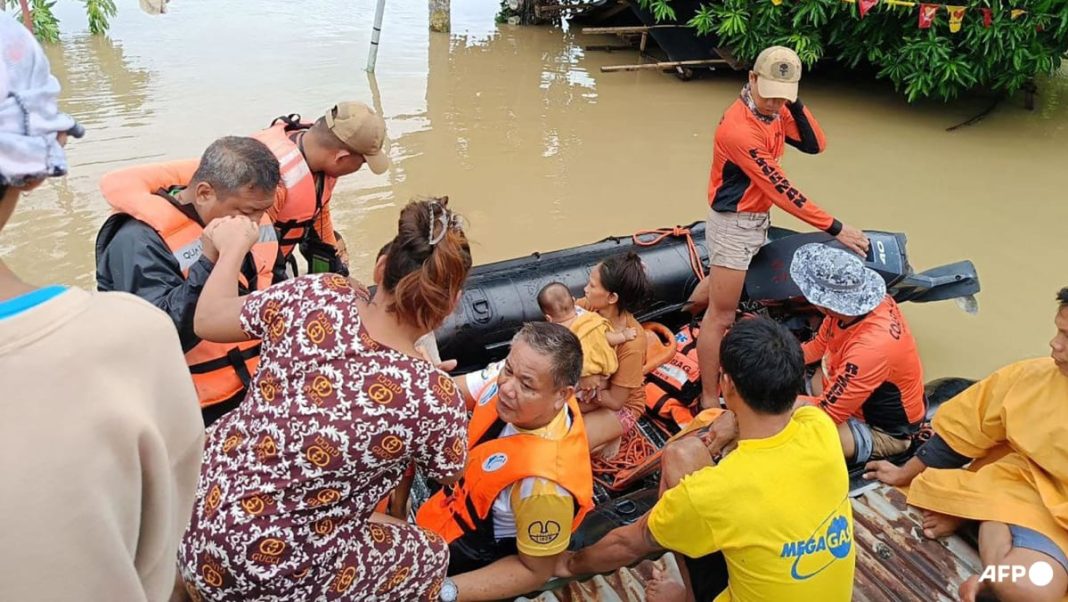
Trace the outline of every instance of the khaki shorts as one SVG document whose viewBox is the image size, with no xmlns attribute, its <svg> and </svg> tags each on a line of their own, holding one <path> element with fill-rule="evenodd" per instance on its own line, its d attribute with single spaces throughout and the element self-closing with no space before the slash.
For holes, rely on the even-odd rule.
<svg viewBox="0 0 1068 602">
<path fill-rule="evenodd" d="M 741 271 L 748 270 L 751 260 L 765 243 L 770 220 L 768 213 L 730 212 L 720 212 L 710 209 L 706 227 L 706 242 L 709 253 L 710 265 Z"/>
<path fill-rule="evenodd" d="M 855 449 L 853 463 L 862 463 L 874 459 L 888 458 L 905 452 L 911 445 L 911 439 L 900 439 L 879 430 L 871 427 L 864 422 L 852 417 L 846 421 L 853 437 Z"/>
</svg>

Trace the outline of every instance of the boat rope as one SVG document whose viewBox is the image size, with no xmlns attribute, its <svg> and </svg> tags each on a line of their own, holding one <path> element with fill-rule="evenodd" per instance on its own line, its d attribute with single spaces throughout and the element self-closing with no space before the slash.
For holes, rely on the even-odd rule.
<svg viewBox="0 0 1068 602">
<path fill-rule="evenodd" d="M 635 425 L 631 430 L 624 434 L 618 452 L 610 458 L 604 458 L 600 456 L 593 457 L 593 471 L 595 479 L 609 489 L 615 490 L 621 472 L 628 471 L 641 464 L 649 457 L 657 452 L 656 448 L 640 431 Z"/>
<path fill-rule="evenodd" d="M 689 228 L 680 226 L 675 227 L 640 231 L 633 235 L 633 241 L 636 246 L 647 247 L 655 246 L 669 237 L 685 238 L 689 252 L 691 268 L 700 282 L 706 277 L 700 255 Z M 650 236 L 653 238 L 645 238 Z"/>
</svg>

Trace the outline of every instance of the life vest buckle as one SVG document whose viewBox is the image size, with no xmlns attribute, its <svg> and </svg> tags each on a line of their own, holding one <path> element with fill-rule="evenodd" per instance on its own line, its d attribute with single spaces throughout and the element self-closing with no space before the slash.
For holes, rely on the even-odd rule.
<svg viewBox="0 0 1068 602">
<path fill-rule="evenodd" d="M 289 131 L 298 129 L 302 129 L 301 122 L 301 116 L 295 112 L 290 114 L 277 117 L 271 122 L 270 127 L 272 127 L 280 121 L 286 123 L 285 131 Z"/>
</svg>

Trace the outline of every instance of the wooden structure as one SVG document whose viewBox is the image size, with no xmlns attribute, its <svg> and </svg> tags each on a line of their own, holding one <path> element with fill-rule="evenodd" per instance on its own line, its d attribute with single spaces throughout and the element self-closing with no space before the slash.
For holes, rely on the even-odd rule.
<svg viewBox="0 0 1068 602">
<path fill-rule="evenodd" d="M 626 71 L 655 70 L 666 72 L 674 72 L 683 81 L 693 78 L 693 68 L 706 68 L 729 67 L 735 70 L 745 69 L 728 48 L 715 48 L 715 58 L 684 60 L 662 60 L 654 58 L 651 63 L 644 60 L 649 57 L 647 50 L 649 36 L 656 30 L 673 29 L 684 29 L 688 26 L 676 24 L 664 24 L 662 25 L 644 25 L 609 27 L 586 27 L 581 30 L 585 34 L 613 34 L 632 41 L 638 35 L 638 49 L 641 62 L 632 64 L 601 66 L 600 71 L 605 73 Z M 587 46 L 585 50 L 601 50 L 612 51 L 627 48 L 623 46 L 597 45 L 599 46 Z"/>
</svg>

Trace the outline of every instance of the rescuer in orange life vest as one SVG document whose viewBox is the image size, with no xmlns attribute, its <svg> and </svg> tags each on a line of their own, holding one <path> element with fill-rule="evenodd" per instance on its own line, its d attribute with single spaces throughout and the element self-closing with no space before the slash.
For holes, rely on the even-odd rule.
<svg viewBox="0 0 1068 602">
<path fill-rule="evenodd" d="M 96 240 L 97 284 L 100 291 L 123 291 L 137 295 L 166 312 L 173 320 L 194 381 L 206 425 L 241 402 L 258 363 L 259 341 L 250 341 L 238 344 L 219 344 L 199 339 L 193 331 L 194 312 L 202 290 L 219 254 L 205 234 L 220 217 L 243 215 L 260 223 L 260 238 L 245 259 L 239 284 L 243 293 L 270 287 L 279 252 L 277 238 L 267 210 L 273 205 L 280 178 L 278 162 L 264 144 L 251 138 L 224 137 L 211 144 L 197 164 L 191 162 L 162 164 L 137 168 L 158 182 L 153 189 L 145 189 L 144 181 L 124 170 L 108 173 L 101 180 L 100 188 L 114 212 L 103 225 Z"/>
<path fill-rule="evenodd" d="M 510 599 L 539 587 L 551 576 L 557 557 L 567 549 L 571 535 L 592 507 L 592 472 L 584 422 L 573 394 L 582 369 L 582 351 L 578 339 L 564 326 L 542 322 L 526 324 L 514 338 L 507 360 L 456 380 L 473 414 L 468 429 L 468 460 L 464 475 L 456 485 L 437 492 L 419 510 L 416 523 L 441 535 L 450 545 L 449 575 L 438 596 L 443 602 Z"/>
<path fill-rule="evenodd" d="M 303 122 L 298 114 L 278 117 L 267 129 L 254 133 L 252 137 L 266 144 L 280 164 L 281 185 L 277 188 L 273 206 L 267 211 L 276 229 L 281 256 L 276 267 L 275 281 L 286 278 L 285 264 L 290 262 L 294 275 L 297 269 L 292 254 L 297 245 L 308 262 L 308 272 L 333 272 L 348 276 L 347 256 L 339 247 L 340 242 L 333 228 L 329 204 L 337 178 L 356 172 L 366 163 L 373 173 L 382 174 L 389 168 L 390 162 L 384 145 L 386 132 L 384 119 L 366 105 L 358 102 L 341 102 L 313 123 Z M 188 179 L 159 182 L 159 165 L 143 165 L 120 170 L 129 187 L 152 194 L 162 186 L 188 183 Z M 197 168 L 198 159 L 188 159 L 165 164 L 172 170 L 188 176 Z"/>
<path fill-rule="evenodd" d="M 288 260 L 295 246 L 300 245 L 301 253 L 308 261 L 308 272 L 333 272 L 348 276 L 347 262 L 339 255 L 338 242 L 332 223 L 329 204 L 336 179 L 358 171 L 366 162 L 373 174 L 381 174 L 388 170 L 390 163 L 385 145 L 386 128 L 383 118 L 365 104 L 351 101 L 338 103 L 314 123 L 302 122 L 298 114 L 276 118 L 269 128 L 252 135 L 269 147 L 280 163 L 283 185 L 279 187 L 275 205 L 271 212 L 275 225 L 283 258 Z"/>
</svg>

